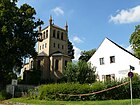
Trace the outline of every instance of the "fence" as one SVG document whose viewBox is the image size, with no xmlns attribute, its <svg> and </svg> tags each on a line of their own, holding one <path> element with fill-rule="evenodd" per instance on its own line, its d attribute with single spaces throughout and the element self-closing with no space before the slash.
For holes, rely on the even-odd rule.
<svg viewBox="0 0 140 105">
<path fill-rule="evenodd" d="M 7 85 L 6 88 L 6 92 L 12 95 L 13 94 L 13 90 L 14 90 L 14 96 L 17 97 L 21 97 L 22 95 L 22 97 L 26 96 L 29 89 L 33 89 L 36 87 L 32 85 L 19 85 L 15 86 L 11 85 Z M 14 87 L 16 89 L 13 89 Z"/>
</svg>

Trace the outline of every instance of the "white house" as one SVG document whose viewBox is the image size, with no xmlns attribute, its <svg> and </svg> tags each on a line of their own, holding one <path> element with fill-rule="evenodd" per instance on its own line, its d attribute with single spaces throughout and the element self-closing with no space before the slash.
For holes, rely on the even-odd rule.
<svg viewBox="0 0 140 105">
<path fill-rule="evenodd" d="M 101 44 L 97 50 L 89 60 L 88 63 L 89 61 L 92 65 L 92 66 L 96 67 L 96 74 L 99 76 L 97 76 L 100 81 L 109 80 L 120 79 L 125 77 L 128 76 L 128 72 L 130 71 L 130 65 L 134 67 L 136 69 L 133 72 L 140 74 L 140 59 L 139 59 L 133 55 L 133 54 L 128 51 L 111 40 L 107 38 L 105 38 L 103 42 Z"/>
</svg>

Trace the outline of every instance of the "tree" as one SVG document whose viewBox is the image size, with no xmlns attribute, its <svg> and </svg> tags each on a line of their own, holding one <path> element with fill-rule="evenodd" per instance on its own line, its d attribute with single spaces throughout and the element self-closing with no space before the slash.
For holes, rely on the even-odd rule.
<svg viewBox="0 0 140 105">
<path fill-rule="evenodd" d="M 95 82 L 96 77 L 95 75 L 95 71 L 91 66 L 91 64 L 84 61 L 78 61 L 76 64 L 72 62 L 68 62 L 66 69 L 64 71 L 64 75 L 67 79 L 67 82 L 77 82 L 82 84 L 85 83 L 91 83 Z"/>
<path fill-rule="evenodd" d="M 68 55 L 72 58 L 70 59 L 74 59 L 74 51 L 72 43 L 68 40 Z"/>
<path fill-rule="evenodd" d="M 86 61 L 87 62 L 96 51 L 96 49 L 94 49 L 87 51 L 82 51 L 81 53 L 81 57 L 80 55 L 79 60 Z"/>
<path fill-rule="evenodd" d="M 130 39 L 130 43 L 134 52 L 134 55 L 139 58 L 140 58 L 140 25 L 138 25 L 135 27 L 135 31 L 131 34 Z"/>
<path fill-rule="evenodd" d="M 35 21 L 35 17 L 36 13 L 35 9 L 27 4 L 23 4 L 21 7 L 17 7 L 16 2 L 17 4 L 17 0 L 0 0 L 0 78 L 0 84 L 3 84 L 8 82 L 6 77 L 5 76 L 9 77 L 8 75 L 13 73 L 13 71 L 20 71 L 22 67 L 24 57 L 35 57 L 37 54 L 34 47 L 37 41 L 38 34 L 37 30 L 34 30 L 40 25 L 44 23 L 41 21 Z"/>
</svg>

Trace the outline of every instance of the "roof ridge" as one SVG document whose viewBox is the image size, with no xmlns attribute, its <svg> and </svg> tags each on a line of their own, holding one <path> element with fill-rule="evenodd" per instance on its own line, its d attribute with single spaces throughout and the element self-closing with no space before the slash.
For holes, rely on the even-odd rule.
<svg viewBox="0 0 140 105">
<path fill-rule="evenodd" d="M 114 44 L 123 50 L 136 58 L 140 60 L 138 57 L 137 57 L 132 53 L 121 46 L 110 39 L 106 37 L 106 39 L 107 39 Z"/>
</svg>

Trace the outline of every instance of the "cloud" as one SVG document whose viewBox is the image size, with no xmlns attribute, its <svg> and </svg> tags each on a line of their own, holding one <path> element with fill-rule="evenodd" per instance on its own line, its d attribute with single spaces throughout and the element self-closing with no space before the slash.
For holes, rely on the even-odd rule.
<svg viewBox="0 0 140 105">
<path fill-rule="evenodd" d="M 74 61 L 78 61 L 79 58 L 81 53 L 81 50 L 75 46 L 73 46 L 74 50 L 74 58 L 75 56 Z"/>
<path fill-rule="evenodd" d="M 58 16 L 60 15 L 64 15 L 64 12 L 61 7 L 54 7 L 56 8 L 52 9 L 52 12 Z"/>
<path fill-rule="evenodd" d="M 82 41 L 79 37 L 75 36 L 73 38 L 73 42 L 78 43 L 83 43 L 83 39 Z"/>
<path fill-rule="evenodd" d="M 109 22 L 114 22 L 116 24 L 122 24 L 129 23 L 140 22 L 140 5 L 138 5 L 138 6 L 124 10 L 125 9 L 116 12 L 118 13 L 114 16 L 111 15 L 110 18 Z"/>
</svg>

